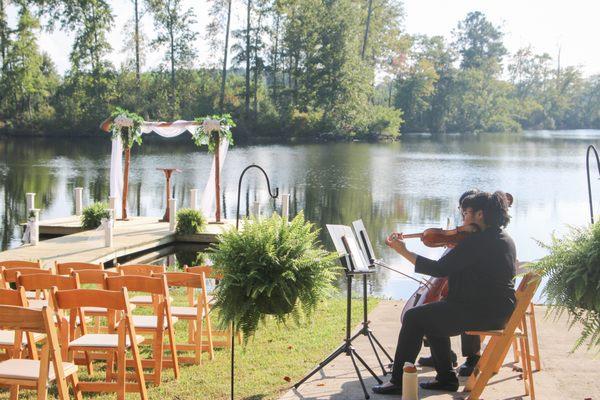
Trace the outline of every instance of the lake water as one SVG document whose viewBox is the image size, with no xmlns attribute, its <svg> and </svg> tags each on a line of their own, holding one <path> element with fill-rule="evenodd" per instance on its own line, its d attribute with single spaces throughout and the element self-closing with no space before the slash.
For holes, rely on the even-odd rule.
<svg viewBox="0 0 600 400">
<path fill-rule="evenodd" d="M 568 225 L 585 225 L 589 220 L 585 164 L 586 147 L 590 144 L 598 144 L 600 131 L 584 130 L 580 131 L 540 131 L 511 135 L 446 136 L 442 138 L 413 135 L 403 137 L 401 142 L 382 144 L 355 143 L 237 146 L 232 147 L 225 162 L 222 185 L 225 217 L 235 218 L 237 180 L 245 165 L 256 163 L 264 167 L 281 193 L 291 193 L 291 214 L 304 210 L 306 217 L 322 228 L 329 223 L 349 224 L 360 217 L 364 220 L 379 257 L 412 274 L 412 267 L 383 245 L 385 236 L 391 231 L 418 232 L 427 227 L 445 227 L 448 217 L 453 223 L 458 221 L 457 198 L 466 189 L 503 190 L 512 193 L 515 199 L 511 212 L 513 218 L 507 230 L 515 238 L 519 260 L 533 260 L 545 254 L 535 240 L 548 241 L 552 232 L 565 233 Z M 109 139 L 100 137 L 96 138 L 53 139 L 0 139 L 0 195 L 3 200 L 0 210 L 1 226 L 0 243 L 3 249 L 21 245 L 19 223 L 25 220 L 25 192 L 35 192 L 42 219 L 66 216 L 74 212 L 73 187 L 84 187 L 84 204 L 100 200 L 107 201 L 110 151 Z M 133 149 L 128 202 L 130 215 L 161 216 L 165 209 L 164 176 L 156 167 L 177 167 L 184 170 L 173 179 L 179 209 L 188 205 L 190 188 L 203 188 L 211 165 L 211 156 L 194 146 L 191 140 L 175 141 L 156 137 L 145 141 L 142 147 Z M 393 298 L 406 298 L 415 288 L 414 282 L 384 269 L 371 279 L 369 292 Z M 256 172 L 249 173 L 242 189 L 242 211 L 247 212 L 247 202 L 260 201 L 264 213 L 270 214 L 275 206 L 268 199 L 264 179 Z M 415 240 L 409 243 L 410 248 L 424 255 L 437 258 L 441 249 L 428 249 Z M 592 169 L 596 200 L 600 198 L 596 166 Z M 321 237 L 327 246 L 331 245 L 324 232 Z"/>
</svg>

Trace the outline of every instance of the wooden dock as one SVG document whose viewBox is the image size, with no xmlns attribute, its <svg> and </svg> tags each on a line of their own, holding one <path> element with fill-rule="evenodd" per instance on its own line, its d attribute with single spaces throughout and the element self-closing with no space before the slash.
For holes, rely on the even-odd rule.
<svg viewBox="0 0 600 400">
<path fill-rule="evenodd" d="M 37 246 L 26 245 L 5 251 L 0 253 L 0 266 L 2 260 L 40 260 L 49 267 L 55 260 L 61 262 L 74 261 L 98 263 L 111 261 L 161 247 L 181 242 L 204 244 L 216 242 L 217 235 L 234 227 L 234 221 L 227 220 L 222 224 L 208 224 L 205 232 L 195 235 L 179 236 L 169 230 L 169 223 L 159 222 L 157 217 L 133 217 L 126 221 L 115 221 L 113 247 L 104 247 L 104 231 L 81 231 L 79 224 L 79 217 L 72 217 L 46 221 L 40 221 L 40 234 L 64 234 L 61 237 L 40 241 Z M 77 233 L 65 234 L 73 231 Z"/>
</svg>

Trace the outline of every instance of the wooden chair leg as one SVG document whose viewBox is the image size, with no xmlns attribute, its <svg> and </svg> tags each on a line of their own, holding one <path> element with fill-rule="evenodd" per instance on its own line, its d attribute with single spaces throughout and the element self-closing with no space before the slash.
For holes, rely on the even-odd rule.
<svg viewBox="0 0 600 400">
<path fill-rule="evenodd" d="M 131 327 L 129 327 L 128 332 L 131 342 L 131 349 L 134 361 L 136 378 L 141 399 L 146 400 L 148 399 L 145 383 L 144 373 L 138 347 L 135 336 Z"/>
<path fill-rule="evenodd" d="M 11 385 L 10 388 L 10 400 L 18 400 L 20 390 L 20 386 L 18 385 Z"/>
<path fill-rule="evenodd" d="M 126 384 L 126 351 L 124 347 L 118 349 L 117 354 L 117 384 L 118 382 L 117 399 L 120 400 L 125 400 Z M 108 369 L 107 374 L 108 376 Z"/>
<path fill-rule="evenodd" d="M 525 354 L 524 350 L 525 346 L 525 339 L 522 335 L 518 338 L 520 350 L 522 355 L 521 359 L 522 375 L 521 374 L 524 385 L 525 391 L 525 396 L 528 396 L 530 394 L 529 387 L 529 383 L 528 381 L 529 377 L 529 373 L 527 367 L 528 363 Z"/>
<path fill-rule="evenodd" d="M 494 368 L 488 368 L 484 365 L 472 388 L 467 400 L 478 400 L 483 392 L 487 383 L 494 373 Z M 497 343 L 493 345 L 489 352 L 489 361 L 490 365 L 496 365 L 498 358 L 503 355 L 505 348 L 509 347 L 512 340 L 512 337 L 503 336 L 498 338 Z"/>
<path fill-rule="evenodd" d="M 47 391 L 49 371 L 50 351 L 50 345 L 47 343 L 43 345 L 40 361 L 39 374 L 37 382 L 37 400 L 47 400 Z"/>
<path fill-rule="evenodd" d="M 195 338 L 194 342 L 195 352 L 195 362 L 197 365 L 201 365 L 202 361 L 201 362 L 202 350 L 202 317 L 201 315 L 197 317 L 195 325 L 196 325 Z"/>
<path fill-rule="evenodd" d="M 473 371 L 473 372 L 469 377 L 465 385 L 464 391 L 470 391 L 473 387 L 480 372 L 489 364 L 491 352 L 498 342 L 498 338 L 492 336 L 489 340 L 481 357 Z"/>
<path fill-rule="evenodd" d="M 175 335 L 172 329 L 169 329 L 168 332 L 169 343 L 169 347 L 171 354 L 171 359 L 173 364 L 173 368 L 174 374 L 175 379 L 178 379 L 180 375 L 180 371 L 178 361 L 178 357 L 175 339 Z"/>
<path fill-rule="evenodd" d="M 83 400 L 82 395 L 82 393 L 79 386 L 79 382 L 78 380 L 77 373 L 74 373 L 70 375 L 70 381 L 72 385 L 74 394 L 76 400 Z"/>
<path fill-rule="evenodd" d="M 527 381 L 529 385 L 529 393 L 531 400 L 535 400 L 535 393 L 533 375 L 532 370 L 531 355 L 529 343 L 529 336 L 526 323 L 524 324 L 522 338 L 523 344 L 524 360 L 523 359 L 524 373 L 526 365 Z"/>
<path fill-rule="evenodd" d="M 162 374 L 162 368 L 164 353 L 164 331 L 156 332 L 153 338 L 153 347 L 154 369 L 154 386 L 158 386 L 161 384 Z"/>
<path fill-rule="evenodd" d="M 532 358 L 535 364 L 535 370 L 536 372 L 541 370 L 541 361 L 538 342 L 537 329 L 535 315 L 535 307 L 533 303 L 530 303 L 529 312 L 528 312 L 531 329 L 531 342 L 533 347 L 533 351 Z"/>
</svg>

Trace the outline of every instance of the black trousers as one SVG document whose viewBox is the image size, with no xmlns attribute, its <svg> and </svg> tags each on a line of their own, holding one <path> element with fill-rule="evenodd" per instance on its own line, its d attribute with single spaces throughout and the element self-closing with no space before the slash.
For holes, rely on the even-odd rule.
<svg viewBox="0 0 600 400">
<path fill-rule="evenodd" d="M 481 346 L 481 342 L 479 336 L 468 335 L 463 333 L 461 336 L 461 349 L 463 357 L 468 357 L 476 354 L 480 352 Z"/>
<path fill-rule="evenodd" d="M 402 385 L 403 366 L 405 362 L 414 363 L 421 349 L 424 336 L 427 336 L 439 381 L 456 381 L 456 376 L 452 367 L 450 341 L 450 337 L 459 335 L 468 330 L 480 330 L 499 329 L 503 328 L 513 310 L 514 306 L 512 302 L 487 306 L 482 304 L 472 305 L 447 301 L 441 301 L 428 304 L 409 310 L 405 315 L 398 339 L 391 382 L 397 385 Z"/>
</svg>

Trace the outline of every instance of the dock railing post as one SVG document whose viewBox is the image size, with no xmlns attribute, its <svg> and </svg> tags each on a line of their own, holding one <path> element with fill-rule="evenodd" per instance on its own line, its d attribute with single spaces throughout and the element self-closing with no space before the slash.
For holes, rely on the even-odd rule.
<svg viewBox="0 0 600 400">
<path fill-rule="evenodd" d="M 81 187 L 76 187 L 75 189 L 74 187 L 75 208 L 75 215 L 77 216 L 81 216 L 83 207 L 83 188 Z"/>
<path fill-rule="evenodd" d="M 169 201 L 169 229 L 170 233 L 175 231 L 176 223 L 176 202 L 175 198 L 170 198 Z"/>
<path fill-rule="evenodd" d="M 113 247 L 113 229 L 114 213 L 114 209 L 109 209 L 109 217 L 108 219 L 104 219 L 102 220 L 103 228 L 105 235 L 105 247 Z"/>
<path fill-rule="evenodd" d="M 36 193 L 26 193 L 26 205 L 27 205 L 26 209 L 28 213 L 32 210 L 35 209 L 35 197 Z"/>
<path fill-rule="evenodd" d="M 28 217 L 30 232 L 30 236 L 29 241 L 30 245 L 35 246 L 39 243 L 39 209 L 32 208 L 28 211 L 29 219 Z"/>
<path fill-rule="evenodd" d="M 198 209 L 197 208 L 197 197 L 198 189 L 190 189 L 190 208 L 194 210 Z"/>
<path fill-rule="evenodd" d="M 289 218 L 289 201 L 290 195 L 288 194 L 282 194 L 282 208 L 281 215 L 283 219 L 288 220 Z"/>
</svg>

